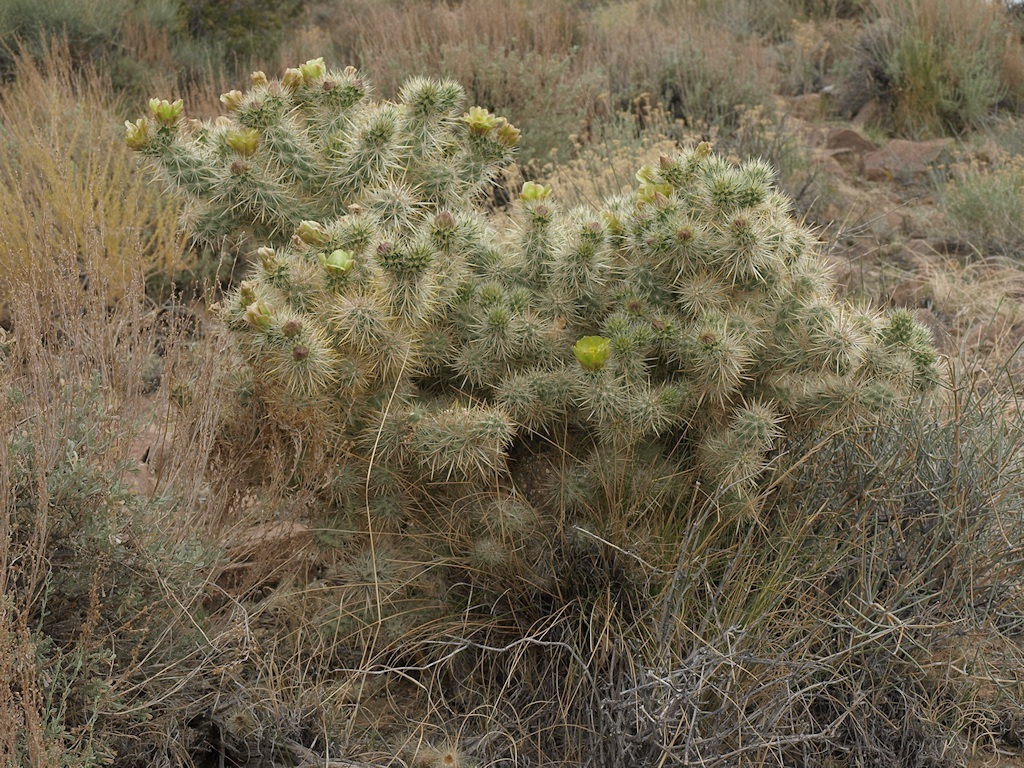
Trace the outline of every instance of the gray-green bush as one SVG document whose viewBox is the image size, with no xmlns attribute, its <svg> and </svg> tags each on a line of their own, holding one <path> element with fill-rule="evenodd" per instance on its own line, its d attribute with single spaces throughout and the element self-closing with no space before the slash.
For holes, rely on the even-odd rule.
<svg viewBox="0 0 1024 768">
<path fill-rule="evenodd" d="M 489 689 L 504 675 L 554 676 L 574 723 L 600 710 L 603 682 L 584 695 L 572 675 L 601 673 L 612 660 L 600 654 L 601 643 L 659 647 L 648 622 L 667 573 L 622 549 L 632 545 L 661 563 L 676 540 L 702 532 L 704 548 L 727 552 L 765 524 L 785 442 L 818 430 L 850 430 L 874 414 L 900 412 L 910 398 L 936 384 L 935 353 L 929 333 L 904 310 L 885 313 L 838 300 L 812 234 L 795 223 L 764 162 L 731 165 L 702 143 L 637 171 L 634 191 L 605 200 L 602 208 L 561 211 L 551 188 L 527 181 L 509 222 L 486 217 L 476 203 L 520 142 L 518 129 L 484 109 L 463 107 L 463 89 L 453 81 L 410 79 L 396 103 L 370 99 L 368 81 L 353 68 L 338 72 L 314 59 L 274 80 L 255 72 L 251 89 L 223 95 L 228 114 L 211 122 L 186 122 L 181 102 L 151 101 L 151 114 L 127 125 L 126 141 L 148 158 L 169 189 L 187 202 L 193 236 L 208 241 L 232 240 L 256 251 L 253 272 L 224 301 L 222 315 L 248 368 L 239 386 L 250 407 L 294 439 L 294 482 L 314 487 L 327 504 L 324 539 L 339 546 L 321 587 L 330 593 L 318 622 L 323 636 L 352 639 L 340 652 L 351 668 L 370 659 L 404 659 Z M 672 614 L 662 642 L 693 615 Z M 549 710 L 533 723 L 558 738 Z M 523 654 L 490 653 L 522 646 Z"/>
</svg>

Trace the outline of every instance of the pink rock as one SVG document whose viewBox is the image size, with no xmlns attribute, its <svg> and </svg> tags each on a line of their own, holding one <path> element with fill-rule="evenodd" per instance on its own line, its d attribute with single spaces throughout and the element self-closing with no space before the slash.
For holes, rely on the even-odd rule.
<svg viewBox="0 0 1024 768">
<path fill-rule="evenodd" d="M 837 128 L 830 131 L 826 138 L 826 148 L 834 150 L 843 150 L 857 154 L 875 151 L 877 147 L 873 143 L 856 131 L 848 128 Z"/>
<path fill-rule="evenodd" d="M 948 154 L 952 147 L 952 141 L 947 139 L 937 139 L 921 142 L 898 139 L 894 139 L 881 149 L 864 154 L 863 174 L 868 180 L 875 181 L 893 180 L 902 183 L 909 183 L 921 181 L 932 165 Z"/>
</svg>

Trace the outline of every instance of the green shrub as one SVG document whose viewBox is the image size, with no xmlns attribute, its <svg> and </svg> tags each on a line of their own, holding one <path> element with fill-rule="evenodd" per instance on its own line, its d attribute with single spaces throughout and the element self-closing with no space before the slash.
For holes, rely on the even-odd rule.
<svg viewBox="0 0 1024 768">
<path fill-rule="evenodd" d="M 992 167 L 983 167 L 976 164 L 966 164 L 955 168 L 953 176 L 943 191 L 942 203 L 951 226 L 966 238 L 967 242 L 983 253 L 1012 256 L 1019 255 L 1024 247 L 1024 226 L 1020 214 L 1024 201 L 1024 161 L 1018 156 Z"/>
<path fill-rule="evenodd" d="M 831 20 L 856 17 L 865 14 L 865 0 L 773 0 L 769 2 L 758 2 L 754 0 L 728 0 L 724 2 L 710 2 L 706 0 L 699 0 L 695 6 L 729 28 L 745 35 L 762 36 L 779 43 L 789 38 L 794 24 L 809 20 Z"/>
<path fill-rule="evenodd" d="M 938 380 L 930 334 L 905 311 L 882 313 L 838 301 L 812 235 L 793 221 L 766 162 L 732 165 L 701 144 L 638 170 L 635 189 L 606 199 L 601 209 L 560 210 L 550 187 L 524 183 L 510 223 L 486 218 L 476 203 L 519 144 L 519 129 L 481 108 L 464 111 L 462 88 L 452 81 L 410 79 L 396 103 L 371 100 L 367 80 L 355 68 L 335 72 L 314 59 L 274 80 L 255 72 L 250 91 L 224 94 L 228 115 L 203 123 L 185 122 L 182 103 L 152 100 L 151 114 L 127 125 L 126 141 L 151 161 L 166 186 L 187 202 L 189 227 L 200 240 L 241 242 L 257 252 L 253 272 L 226 298 L 222 312 L 235 347 L 248 363 L 239 391 L 270 433 L 272 424 L 293 438 L 292 481 L 324 499 L 324 545 L 337 551 L 318 586 L 320 644 L 344 637 L 337 650 L 350 669 L 367 659 L 418 661 L 485 691 L 511 676 L 552 681 L 570 708 L 560 714 L 576 725 L 600 710 L 604 682 L 581 691 L 579 675 L 603 674 L 613 662 L 601 643 L 656 644 L 649 620 L 665 580 L 644 565 L 663 561 L 674 536 L 703 536 L 703 547 L 724 553 L 762 527 L 785 441 L 814 430 L 850 429 L 873 414 L 894 412 Z M 551 706 L 525 721 L 571 754 L 587 752 Z M 688 613 L 665 620 L 673 626 L 699 620 Z M 243 432 L 229 418 L 224 433 Z M 212 396 L 194 387 L 188 398 Z M 522 646 L 522 654 L 491 653 Z"/>
<path fill-rule="evenodd" d="M 248 65 L 254 61 L 270 60 L 276 55 L 289 28 L 304 12 L 307 0 L 233 0 L 227 3 L 216 0 L 180 0 L 180 14 L 184 28 L 190 36 L 220 50 L 221 55 L 231 64 Z"/>
<path fill-rule="evenodd" d="M 148 521 L 155 513 L 120 480 L 127 466 L 103 461 L 103 454 L 124 435 L 109 429 L 110 414 L 97 409 L 98 379 L 92 390 L 59 393 L 67 408 L 68 422 L 56 425 L 65 441 L 61 455 L 47 455 L 38 438 L 55 425 L 32 424 L 30 430 L 0 436 L 6 442 L 5 482 L 10 483 L 5 527 L 13 533 L 0 554 L 11 580 L 5 585 L 7 631 L 1 632 L 4 653 L 28 653 L 19 686 L 39 700 L 28 699 L 6 711 L 1 721 L 19 737 L 0 745 L 0 754 L 13 747 L 16 765 L 45 765 L 44 750 L 62 765 L 87 766 L 108 764 L 118 752 L 147 729 L 146 721 L 160 711 L 161 680 L 146 681 L 156 667 L 188 653 L 186 634 L 169 643 L 162 634 L 166 625 L 178 625 L 177 605 L 167 599 L 169 590 L 185 603 L 201 589 L 203 577 L 184 556 L 193 555 L 160 539 Z"/>
<path fill-rule="evenodd" d="M 66 41 L 67 53 L 75 63 L 99 59 L 110 59 L 119 49 L 125 24 L 147 25 L 170 32 L 175 26 L 178 9 L 178 0 L 67 0 L 9 0 L 0 11 L 0 75 L 7 77 L 13 74 L 15 55 L 21 45 L 32 58 L 39 60 L 51 54 L 52 40 L 57 39 Z"/>
<path fill-rule="evenodd" d="M 209 648 L 195 619 L 216 551 L 168 523 L 189 514 L 184 498 L 140 494 L 132 474 L 139 471 L 134 442 L 143 428 L 145 353 L 151 340 L 143 328 L 141 284 L 111 308 L 97 274 L 91 290 L 80 286 L 73 258 L 54 252 L 52 268 L 65 276 L 61 283 L 31 286 L 32 272 L 2 275 L 16 284 L 10 309 L 14 332 L 4 335 L 0 359 L 0 572 L 3 599 L 0 624 L 0 763 L 34 768 L 151 765 L 157 754 L 174 754 L 160 731 L 180 728 L 183 697 L 192 707 L 203 689 L 197 673 Z M 182 662 L 190 668 L 189 677 L 178 674 Z M 40 291 L 49 293 L 45 302 L 35 300 Z"/>
<path fill-rule="evenodd" d="M 997 4 L 976 0 L 958 0 L 952 3 L 935 0 L 874 0 L 872 21 L 863 29 L 857 60 L 852 66 L 840 100 L 851 113 L 871 99 L 878 99 L 883 109 L 883 122 L 896 133 L 914 138 L 962 132 L 982 124 L 1008 96 L 1018 97 L 1014 73 L 1021 55 L 1008 34 L 1004 10 Z"/>
</svg>

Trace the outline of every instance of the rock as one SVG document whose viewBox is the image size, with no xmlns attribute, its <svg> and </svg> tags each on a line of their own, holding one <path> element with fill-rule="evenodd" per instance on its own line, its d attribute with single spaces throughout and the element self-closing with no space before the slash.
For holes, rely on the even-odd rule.
<svg viewBox="0 0 1024 768">
<path fill-rule="evenodd" d="M 893 306 L 911 309 L 928 309 L 933 303 L 933 293 L 931 283 L 919 275 L 909 275 L 894 286 L 890 292 L 889 301 Z"/>
<path fill-rule="evenodd" d="M 994 355 L 998 355 L 1002 351 L 1008 349 L 1015 349 L 1020 346 L 1020 335 L 1019 331 L 1010 320 L 999 314 L 975 321 L 960 340 L 960 349 L 965 358 L 970 360 L 981 359 Z"/>
<path fill-rule="evenodd" d="M 941 252 L 932 241 L 920 238 L 912 238 L 903 244 L 904 251 L 910 256 L 918 258 L 914 260 L 922 260 L 926 262 L 941 256 Z"/>
<path fill-rule="evenodd" d="M 825 144 L 826 148 L 833 150 L 843 150 L 857 154 L 861 154 L 877 150 L 876 145 L 856 131 L 848 128 L 837 128 L 830 131 L 827 135 Z"/>
<path fill-rule="evenodd" d="M 904 216 L 899 209 L 893 209 L 882 212 L 877 212 L 867 215 L 861 226 L 864 233 L 869 234 L 875 243 L 879 245 L 890 245 L 899 240 L 904 228 L 905 220 Z"/>
<path fill-rule="evenodd" d="M 875 181 L 893 180 L 902 183 L 911 183 L 921 181 L 932 165 L 947 156 L 952 148 L 952 140 L 938 139 L 920 142 L 907 140 L 894 139 L 881 149 L 864 153 L 863 158 L 863 174 L 868 180 Z"/>
<path fill-rule="evenodd" d="M 848 169 L 858 174 L 863 174 L 863 158 L 865 153 L 874 151 L 878 148 L 871 142 L 856 131 L 848 128 L 837 128 L 829 131 L 825 139 L 825 148 L 835 160 Z"/>
</svg>

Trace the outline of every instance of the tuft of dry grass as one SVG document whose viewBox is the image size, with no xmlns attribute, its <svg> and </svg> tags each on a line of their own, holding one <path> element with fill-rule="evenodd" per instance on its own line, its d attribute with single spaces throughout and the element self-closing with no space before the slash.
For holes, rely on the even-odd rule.
<svg viewBox="0 0 1024 768">
<path fill-rule="evenodd" d="M 137 172 L 135 159 L 122 141 L 118 106 L 110 100 L 108 84 L 96 73 L 74 71 L 67 57 L 55 43 L 50 55 L 37 64 L 24 56 L 19 59 L 15 80 L 0 91 L 0 207 L 6 212 L 0 221 L 0 273 L 44 291 L 60 281 L 78 281 L 89 275 L 112 304 L 125 296 L 138 269 L 146 275 L 177 270 L 183 262 L 183 243 L 177 226 L 178 210 Z M 75 254 L 72 262 L 61 264 L 52 256 L 56 253 Z M 8 287 L 0 288 L 0 305 L 11 298 Z"/>
</svg>

